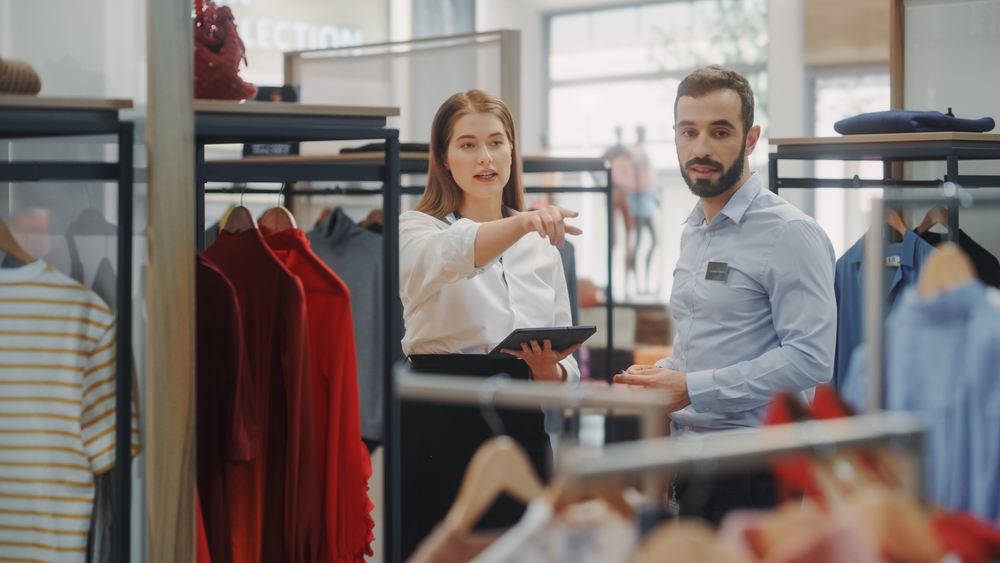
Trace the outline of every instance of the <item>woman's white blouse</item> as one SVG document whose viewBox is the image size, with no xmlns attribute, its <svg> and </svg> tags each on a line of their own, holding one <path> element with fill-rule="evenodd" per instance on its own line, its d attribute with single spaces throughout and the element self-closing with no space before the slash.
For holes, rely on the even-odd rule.
<svg viewBox="0 0 1000 563">
<path fill-rule="evenodd" d="M 452 214 L 443 221 L 418 211 L 407 211 L 400 216 L 399 228 L 400 250 L 400 295 L 404 309 L 405 333 L 402 343 L 404 354 L 450 354 L 457 353 L 486 354 L 514 329 L 571 325 L 570 307 L 566 281 L 559 252 L 548 241 L 532 233 L 523 237 L 504 252 L 500 258 L 480 268 L 474 267 L 475 241 L 480 224 L 465 218 L 457 219 Z M 579 367 L 571 355 L 560 362 L 567 372 L 567 381 L 579 381 Z"/>
</svg>

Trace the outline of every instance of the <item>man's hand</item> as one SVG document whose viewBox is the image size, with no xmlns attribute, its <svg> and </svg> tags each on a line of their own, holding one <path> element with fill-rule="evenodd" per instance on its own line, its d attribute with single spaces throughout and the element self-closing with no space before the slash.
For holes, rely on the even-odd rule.
<svg viewBox="0 0 1000 563">
<path fill-rule="evenodd" d="M 501 351 L 525 361 L 531 370 L 534 379 L 540 381 L 565 381 L 567 375 L 565 370 L 558 362 L 566 358 L 581 346 L 581 344 L 575 344 L 564 350 L 558 351 L 552 349 L 551 339 L 544 339 L 542 347 L 534 338 L 528 342 L 521 342 L 521 350 L 507 349 Z"/>
<path fill-rule="evenodd" d="M 614 376 L 614 382 L 634 386 L 665 390 L 676 403 L 671 407 L 670 412 L 676 412 L 690 405 L 691 401 L 688 392 L 685 373 L 658 367 L 646 365 L 633 365 L 623 373 Z"/>
</svg>

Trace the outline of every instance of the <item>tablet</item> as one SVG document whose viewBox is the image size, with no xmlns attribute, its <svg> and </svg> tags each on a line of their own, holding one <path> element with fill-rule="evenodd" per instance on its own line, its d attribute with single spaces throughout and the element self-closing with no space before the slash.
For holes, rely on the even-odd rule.
<svg viewBox="0 0 1000 563">
<path fill-rule="evenodd" d="M 550 327 L 532 328 L 523 328 L 514 330 L 499 344 L 487 356 L 493 359 L 504 359 L 514 357 L 500 351 L 503 349 L 521 349 L 521 343 L 536 340 L 541 346 L 546 338 L 551 341 L 553 350 L 561 351 L 575 344 L 582 343 L 596 332 L 596 326 L 589 326 Z"/>
</svg>

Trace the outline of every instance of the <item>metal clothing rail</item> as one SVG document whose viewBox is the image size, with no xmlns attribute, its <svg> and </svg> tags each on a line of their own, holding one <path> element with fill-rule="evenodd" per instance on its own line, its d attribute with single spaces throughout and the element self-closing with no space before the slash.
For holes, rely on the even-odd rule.
<svg viewBox="0 0 1000 563">
<path fill-rule="evenodd" d="M 529 409 L 541 407 L 562 407 L 576 409 L 627 409 L 640 411 L 641 435 L 645 438 L 667 435 L 666 416 L 672 401 L 666 394 L 652 390 L 642 390 L 625 393 L 613 392 L 610 387 L 596 388 L 509 380 L 491 385 L 488 390 L 484 386 L 485 378 L 411 373 L 403 361 L 395 366 L 395 380 L 396 394 L 400 400 L 469 405 L 485 405 Z"/>
<path fill-rule="evenodd" d="M 924 425 L 920 418 L 908 413 L 884 413 L 829 420 L 786 424 L 753 430 L 702 435 L 687 433 L 678 438 L 659 438 L 610 445 L 597 452 L 584 452 L 565 468 L 571 478 L 583 480 L 597 480 L 614 476 L 662 474 L 669 471 L 681 478 L 705 474 L 723 475 L 764 468 L 775 458 L 799 454 L 829 457 L 845 448 L 871 448 L 886 445 L 900 445 L 909 450 L 913 460 L 923 461 Z M 915 463 L 914 483 L 922 484 L 921 463 Z"/>
<path fill-rule="evenodd" d="M 403 356 L 398 344 L 401 340 L 402 313 L 398 297 L 398 219 L 400 207 L 400 167 L 398 130 L 386 128 L 386 117 L 400 114 L 398 108 L 339 107 L 274 103 L 245 104 L 195 101 L 196 177 L 196 236 L 199 251 L 205 247 L 205 194 L 217 190 L 206 190 L 205 183 L 209 181 L 234 182 L 263 181 L 290 183 L 300 181 L 382 181 L 382 190 L 365 190 L 365 195 L 382 195 L 384 215 L 383 258 L 383 297 L 386 314 L 383 337 L 388 353 L 383 374 L 384 390 L 392 389 L 392 364 Z M 205 160 L 205 146 L 209 144 L 250 143 L 267 143 L 383 139 L 387 145 L 382 161 L 360 165 L 344 163 L 324 164 L 277 160 L 270 162 L 258 160 L 215 162 Z M 384 440 L 384 471 L 387 485 L 384 491 L 384 553 L 387 561 L 398 560 L 400 551 L 399 514 L 395 509 L 399 493 L 398 480 L 398 461 L 393 454 L 390 431 L 386 430 Z M 382 398 L 386 429 L 398 423 L 391 391 Z M 293 191 L 285 196 L 285 201 L 300 193 Z"/>
<path fill-rule="evenodd" d="M 869 411 L 873 412 L 884 408 L 885 303 L 884 286 L 885 242 L 880 229 L 870 229 L 865 236 L 864 260 L 865 276 L 863 291 L 865 300 L 864 323 L 864 336 L 868 357 L 868 399 Z M 949 225 L 951 229 L 951 214 L 957 215 L 959 208 L 982 207 L 1000 207 L 1000 198 L 993 196 L 976 196 L 951 182 L 941 184 L 935 196 L 893 196 L 872 200 L 872 217 L 882 217 L 889 206 L 901 208 L 934 205 L 943 205 L 949 209 Z M 957 232 L 952 240 L 957 241 Z"/>
<path fill-rule="evenodd" d="M 120 120 L 118 110 L 133 107 L 130 100 L 71 100 L 36 98 L 21 96 L 0 96 L 0 139 L 12 140 L 113 135 L 117 138 L 118 162 L 0 162 L 0 182 L 99 181 L 117 182 L 117 202 L 116 359 L 115 465 L 113 471 L 112 505 L 114 526 L 112 537 L 112 562 L 125 563 L 129 560 L 131 511 L 131 443 L 132 343 L 131 307 L 132 289 L 133 160 L 134 123 Z"/>
</svg>

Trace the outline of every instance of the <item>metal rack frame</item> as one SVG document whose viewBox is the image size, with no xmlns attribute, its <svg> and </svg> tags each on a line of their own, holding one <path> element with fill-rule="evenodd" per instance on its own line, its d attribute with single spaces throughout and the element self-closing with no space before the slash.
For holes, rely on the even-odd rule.
<svg viewBox="0 0 1000 563">
<path fill-rule="evenodd" d="M 116 313 L 116 444 L 115 449 L 116 461 L 113 471 L 113 513 L 112 558 L 115 563 L 123 563 L 129 560 L 130 544 L 131 478 L 132 312 L 132 256 L 134 123 L 119 119 L 118 108 L 131 107 L 131 102 L 100 100 L 90 104 L 82 100 L 35 99 L 30 104 L 7 97 L 0 97 L 0 139 L 9 141 L 45 138 L 88 137 L 103 135 L 116 135 L 119 159 L 112 163 L 93 161 L 0 162 L 0 182 L 32 182 L 55 181 L 66 182 L 99 181 L 118 182 Z"/>
<path fill-rule="evenodd" d="M 971 187 L 1000 187 L 1000 175 L 960 175 L 959 162 L 978 160 L 1000 160 L 1000 136 L 976 133 L 907 133 L 902 134 L 860 135 L 823 138 L 772 139 L 770 143 L 778 148 L 769 154 L 769 189 L 776 194 L 780 188 L 865 187 L 937 187 L 943 182 L 952 182 Z M 883 165 L 883 179 L 877 180 L 806 178 L 783 178 L 779 176 L 778 165 L 779 160 L 813 161 L 820 160 L 849 161 L 881 161 Z M 893 163 L 943 160 L 948 167 L 944 180 L 893 180 Z"/>
<path fill-rule="evenodd" d="M 203 249 L 205 240 L 205 194 L 217 190 L 206 190 L 206 182 L 377 181 L 384 185 L 380 191 L 364 190 L 366 195 L 382 195 L 384 212 L 383 261 L 383 297 L 387 314 L 383 335 L 389 357 L 383 375 L 387 390 L 391 388 L 393 362 L 402 358 L 400 347 L 390 345 L 401 341 L 402 313 L 398 300 L 398 218 L 400 206 L 400 166 L 398 130 L 386 128 L 386 117 L 369 115 L 332 115 L 328 112 L 309 114 L 309 106 L 300 106 L 295 112 L 277 113 L 284 104 L 261 104 L 250 111 L 235 111 L 215 103 L 195 102 L 196 178 L 196 238 L 199 251 Z M 205 145 L 212 144 L 347 140 L 364 140 L 384 139 L 387 149 L 382 163 L 363 164 L 291 162 L 205 162 Z M 390 539 L 398 536 L 398 516 L 390 511 L 399 490 L 388 485 L 384 492 L 385 514 L 383 535 Z M 391 454 L 390 435 L 385 432 L 385 474 L 390 475 L 399 462 Z M 386 393 L 384 399 L 385 424 L 387 428 L 396 421 L 391 393 Z M 394 541 L 387 541 L 384 546 L 387 560 L 400 550 Z M 286 202 L 296 195 L 304 195 L 314 191 L 293 191 L 285 195 Z M 277 193 L 278 189 L 253 191 L 256 193 Z"/>
</svg>

